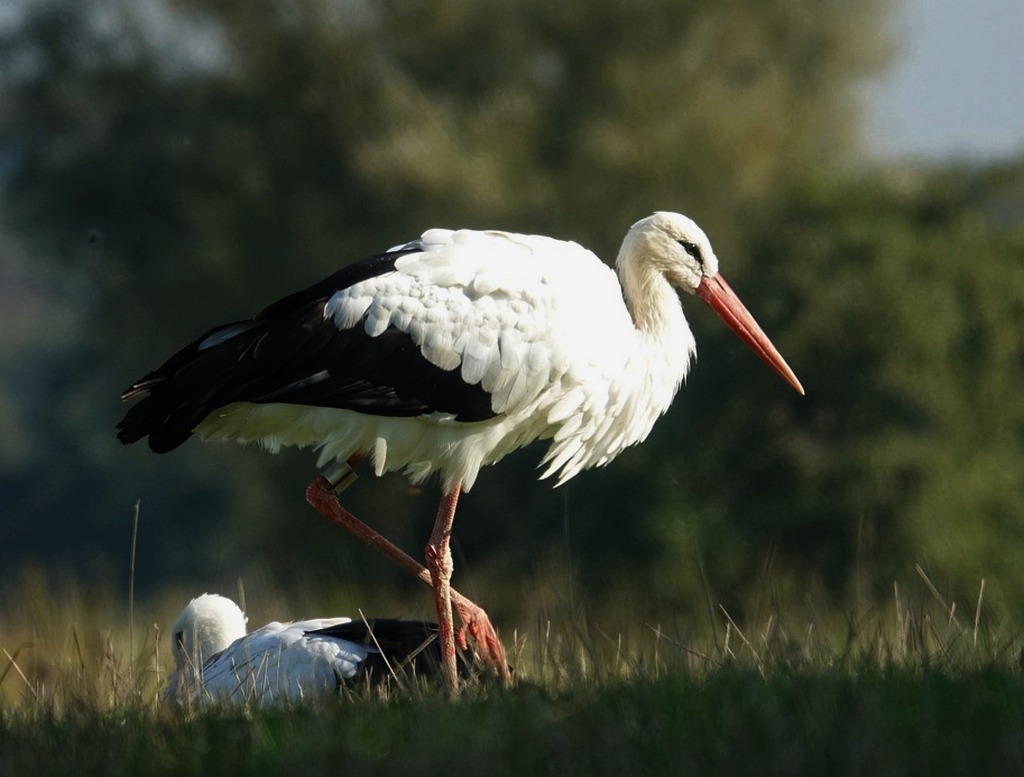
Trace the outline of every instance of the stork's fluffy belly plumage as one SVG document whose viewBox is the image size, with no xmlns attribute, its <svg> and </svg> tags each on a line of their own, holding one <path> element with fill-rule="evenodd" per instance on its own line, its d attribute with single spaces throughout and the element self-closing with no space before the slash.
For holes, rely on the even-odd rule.
<svg viewBox="0 0 1024 777">
<path fill-rule="evenodd" d="M 487 421 L 459 422 L 445 414 L 395 418 L 382 416 L 369 416 L 348 410 L 284 404 L 233 403 L 210 414 L 195 430 L 206 440 L 230 440 L 249 443 L 255 442 L 275 453 L 281 446 L 312 447 L 318 449 L 320 466 L 358 454 L 370 456 L 376 474 L 403 469 L 412 482 L 419 483 L 436 471 L 443 471 L 446 488 L 461 480 L 463 491 L 471 488 L 481 467 L 491 464 L 534 439 L 542 439 L 550 434 L 543 431 L 532 435 L 522 428 L 516 429 L 504 415 Z"/>
<path fill-rule="evenodd" d="M 195 429 L 204 440 L 225 440 L 258 444 L 275 453 L 283 446 L 312 447 L 319 451 L 318 466 L 347 459 L 354 454 L 371 457 L 376 475 L 403 469 L 412 482 L 419 483 L 435 472 L 442 472 L 446 490 L 459 481 L 464 491 L 471 489 L 480 470 L 533 441 L 555 438 L 541 462 L 547 466 L 541 477 L 558 474 L 559 485 L 585 468 L 606 464 L 625 447 L 645 438 L 655 418 L 645 413 L 646 426 L 630 425 L 626 416 L 622 429 L 609 428 L 613 424 L 589 425 L 603 434 L 596 439 L 583 435 L 587 413 L 573 406 L 570 415 L 562 418 L 569 406 L 549 403 L 547 414 L 540 414 L 523 407 L 520 413 L 472 422 L 459 422 L 450 414 L 435 413 L 410 417 L 368 415 L 344 409 L 274 403 L 268 404 L 232 403 L 209 414 Z"/>
</svg>

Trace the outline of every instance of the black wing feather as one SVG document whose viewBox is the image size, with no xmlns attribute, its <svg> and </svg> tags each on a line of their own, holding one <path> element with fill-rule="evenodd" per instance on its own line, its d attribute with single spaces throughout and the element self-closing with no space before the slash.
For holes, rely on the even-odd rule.
<svg viewBox="0 0 1024 777">
<path fill-rule="evenodd" d="M 182 444 L 209 413 L 232 402 L 283 403 L 348 409 L 367 414 L 410 417 L 435 412 L 452 413 L 459 421 L 476 421 L 494 417 L 489 394 L 478 385 L 465 385 L 458 370 L 445 370 L 429 362 L 408 335 L 394 328 L 371 338 L 361 325 L 342 331 L 323 316 L 325 302 L 339 289 L 392 271 L 399 256 L 419 249 L 412 243 L 407 248 L 374 256 L 346 267 L 318 283 L 269 305 L 251 319 L 215 327 L 176 353 L 161 366 L 134 383 L 122 395 L 123 400 L 143 396 L 118 425 L 118 438 L 126 444 L 148 437 L 151 450 L 164 453 Z"/>
<path fill-rule="evenodd" d="M 437 623 L 394 619 L 373 618 L 365 620 L 357 620 L 309 632 L 308 635 L 319 635 L 343 639 L 375 649 L 360 665 L 360 677 L 371 680 L 385 678 L 397 673 L 401 676 L 426 677 L 441 681 L 441 654 Z M 459 664 L 461 675 L 470 676 L 471 659 L 464 655 Z"/>
</svg>

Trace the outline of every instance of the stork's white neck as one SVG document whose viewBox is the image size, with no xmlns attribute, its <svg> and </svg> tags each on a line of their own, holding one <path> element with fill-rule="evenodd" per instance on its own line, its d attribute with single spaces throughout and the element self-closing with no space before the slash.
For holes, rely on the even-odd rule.
<svg viewBox="0 0 1024 777">
<path fill-rule="evenodd" d="M 637 333 L 638 347 L 631 355 L 620 380 L 628 397 L 621 410 L 626 430 L 625 443 L 631 445 L 644 440 L 659 417 L 667 411 L 683 382 L 696 355 L 696 343 L 685 316 L 677 293 L 646 241 L 636 240 L 631 232 L 624 243 L 616 263 L 624 300 Z"/>
<path fill-rule="evenodd" d="M 696 356 L 696 343 L 683 311 L 677 292 L 666 276 L 664 268 L 660 266 L 656 246 L 651 245 L 647 234 L 630 231 L 619 253 L 616 264 L 625 303 L 642 343 L 657 352 L 653 358 L 669 359 L 674 362 L 681 381 L 687 374 L 691 360 Z"/>
</svg>

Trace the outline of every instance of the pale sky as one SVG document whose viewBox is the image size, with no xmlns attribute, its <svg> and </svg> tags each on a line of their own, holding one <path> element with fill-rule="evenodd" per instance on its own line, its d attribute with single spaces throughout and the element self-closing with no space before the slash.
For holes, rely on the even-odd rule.
<svg viewBox="0 0 1024 777">
<path fill-rule="evenodd" d="M 902 10 L 894 12 L 893 19 L 903 49 L 887 75 L 869 93 L 875 110 L 867 127 L 871 150 L 884 157 L 913 156 L 932 158 L 962 156 L 985 159 L 1024 153 L 1024 0 L 901 0 Z"/>
</svg>

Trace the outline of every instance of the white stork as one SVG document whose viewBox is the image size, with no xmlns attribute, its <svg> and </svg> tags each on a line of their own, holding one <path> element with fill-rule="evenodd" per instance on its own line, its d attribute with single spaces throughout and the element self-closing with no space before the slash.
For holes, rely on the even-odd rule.
<svg viewBox="0 0 1024 777">
<path fill-rule="evenodd" d="M 440 663 L 436 624 L 386 619 L 354 620 L 344 617 L 286 623 L 272 622 L 247 634 L 247 618 L 232 600 L 215 594 L 205 594 L 190 601 L 172 627 L 172 652 L 176 667 L 165 688 L 165 700 L 192 707 L 210 704 L 267 706 L 282 703 L 299 703 L 337 696 L 340 688 L 364 680 L 370 682 L 426 675 L 436 678 Z"/>
<path fill-rule="evenodd" d="M 426 554 L 428 572 L 341 509 L 326 478 L 317 478 L 306 497 L 327 518 L 342 524 L 399 561 L 433 587 L 449 687 L 456 688 L 452 600 L 461 619 L 460 644 L 468 627 L 485 653 L 504 673 L 504 650 L 483 610 L 449 589 L 452 564 L 448 543 L 458 496 L 472 487 L 482 467 L 535 440 L 549 440 L 542 475 L 563 483 L 585 469 L 606 464 L 625 449 L 644 440 L 674 398 L 695 356 L 695 342 L 675 290 L 697 294 L 767 364 L 802 394 L 796 376 L 718 272 L 718 261 L 705 234 L 691 219 L 675 213 L 657 212 L 630 227 L 616 262 L 617 273 L 575 242 L 496 231 L 430 229 L 417 239 L 349 265 L 319 283 L 270 305 L 253 318 L 213 328 L 124 391 L 123 399 L 142 398 L 119 423 L 119 439 L 128 444 L 146 436 L 154 452 L 170 451 L 196 432 L 204 439 L 255 442 L 274 452 L 283 445 L 318 448 L 320 467 L 370 456 L 376 474 L 402 468 L 414 483 L 439 473 L 443 494 Z"/>
</svg>

